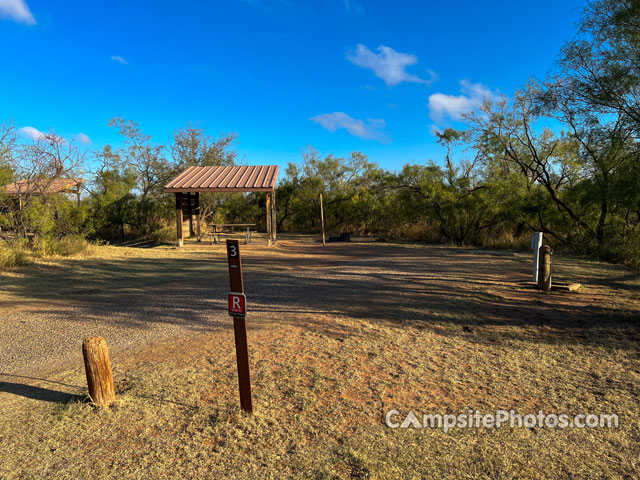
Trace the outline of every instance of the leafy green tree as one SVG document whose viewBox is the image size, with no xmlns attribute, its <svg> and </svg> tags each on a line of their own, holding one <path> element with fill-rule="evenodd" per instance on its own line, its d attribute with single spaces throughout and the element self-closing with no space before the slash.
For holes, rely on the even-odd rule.
<svg viewBox="0 0 640 480">
<path fill-rule="evenodd" d="M 287 167 L 284 185 L 290 185 L 292 192 L 289 198 L 284 197 L 287 213 L 291 218 L 292 227 L 305 231 L 320 231 L 320 213 L 319 196 L 323 195 L 326 230 L 350 229 L 355 230 L 367 229 L 371 220 L 370 216 L 376 199 L 373 191 L 377 188 L 379 177 L 378 166 L 361 153 L 353 152 L 346 158 L 329 155 L 322 159 L 318 151 L 310 147 L 304 153 L 301 166 L 291 163 Z M 278 199 L 281 204 L 284 199 Z"/>
<path fill-rule="evenodd" d="M 138 208 L 137 201 L 134 191 L 137 185 L 138 174 L 133 167 L 123 162 L 117 153 L 114 153 L 111 147 L 107 145 L 96 157 L 100 162 L 100 167 L 95 174 L 93 189 L 91 191 L 93 215 L 93 231 L 98 237 L 106 239 L 124 239 L 128 234 L 135 233 L 137 212 Z"/>
<path fill-rule="evenodd" d="M 562 91 L 557 93 L 562 97 L 564 102 L 570 103 L 575 116 L 602 122 L 601 115 L 613 114 L 612 122 L 617 122 L 619 117 L 626 128 L 633 130 L 636 140 L 640 134 L 640 34 L 640 3 L 636 0 L 599 0 L 590 2 L 584 10 L 579 26 L 578 35 L 563 47 L 558 65 L 559 71 L 548 80 L 549 85 Z"/>
<path fill-rule="evenodd" d="M 286 229 L 290 224 L 291 207 L 296 189 L 292 181 L 288 176 L 276 187 L 276 216 L 278 224 L 277 227 L 277 231 L 286 231 Z"/>
<path fill-rule="evenodd" d="M 172 199 L 163 194 L 163 187 L 177 173 L 177 166 L 165 156 L 166 151 L 165 146 L 153 143 L 151 137 L 143 133 L 135 122 L 129 121 L 121 117 L 115 117 L 109 122 L 109 126 L 117 128 L 124 139 L 124 147 L 119 149 L 116 153 L 123 170 L 136 173 L 136 208 L 135 217 L 133 221 L 135 232 L 140 235 L 149 235 L 163 227 L 171 216 L 173 209 Z"/>
<path fill-rule="evenodd" d="M 437 133 L 439 143 L 446 148 L 445 163 L 444 168 L 430 161 L 427 165 L 406 165 L 394 180 L 395 188 L 400 190 L 400 197 L 407 206 L 403 210 L 409 214 L 407 220 L 427 222 L 432 231 L 438 231 L 442 240 L 463 244 L 477 241 L 484 232 L 503 224 L 509 218 L 502 209 L 497 208 L 494 200 L 490 198 L 490 189 L 482 172 L 480 157 L 476 156 L 473 160 L 454 161 L 452 153 L 453 149 L 465 139 L 465 133 L 451 129 Z"/>
<path fill-rule="evenodd" d="M 549 212 L 549 208 L 541 208 L 539 202 L 536 214 L 538 218 L 537 227 L 563 241 L 578 241 L 593 234 L 593 229 L 588 220 L 588 213 L 575 198 L 575 191 L 581 178 L 581 170 L 576 153 L 575 143 L 572 137 L 555 135 L 549 128 L 542 128 L 536 131 L 540 118 L 535 96 L 528 90 L 517 92 L 510 105 L 506 99 L 496 103 L 486 101 L 479 113 L 470 115 L 467 119 L 471 127 L 468 132 L 470 141 L 484 164 L 495 173 L 501 170 L 513 179 L 513 172 L 517 172 L 521 175 L 526 194 L 537 198 L 540 186 L 546 195 L 544 201 L 550 203 L 557 211 L 560 221 L 553 223 L 563 229 L 564 233 L 553 230 L 542 216 L 542 212 Z M 530 208 L 536 205 L 530 203 L 522 213 L 533 213 Z M 581 233 L 575 238 L 570 238 L 572 231 Z"/>
<path fill-rule="evenodd" d="M 541 112 L 562 122 L 577 146 L 577 161 L 584 174 L 580 199 L 582 205 L 592 211 L 588 221 L 593 228 L 589 238 L 593 249 L 602 257 L 616 256 L 620 247 L 640 234 L 640 188 L 640 83 L 640 3 L 634 0 L 600 0 L 589 3 L 580 22 L 578 35 L 563 48 L 556 73 L 543 83 L 536 85 Z"/>
<path fill-rule="evenodd" d="M 178 173 L 191 166 L 231 166 L 236 164 L 238 156 L 235 147 L 237 135 L 233 133 L 226 133 L 217 138 L 209 136 L 202 127 L 192 124 L 188 124 L 174 132 L 173 139 L 170 149 Z M 239 213 L 238 206 L 249 201 L 251 207 L 246 211 L 245 220 L 255 220 L 255 211 L 259 201 L 264 195 L 259 196 L 230 193 L 218 194 L 204 192 L 199 194 L 200 200 L 200 220 L 204 224 L 231 222 L 231 218 L 238 218 Z M 257 218 L 261 218 L 259 214 Z"/>
<path fill-rule="evenodd" d="M 227 133 L 222 135 L 218 138 L 209 137 L 203 128 L 197 125 L 191 124 L 187 125 L 175 131 L 173 137 L 173 142 L 170 148 L 172 156 L 178 170 L 183 170 L 190 166 L 227 166 L 234 165 L 237 160 L 237 153 L 235 150 L 235 143 L 238 136 L 234 133 Z"/>
</svg>

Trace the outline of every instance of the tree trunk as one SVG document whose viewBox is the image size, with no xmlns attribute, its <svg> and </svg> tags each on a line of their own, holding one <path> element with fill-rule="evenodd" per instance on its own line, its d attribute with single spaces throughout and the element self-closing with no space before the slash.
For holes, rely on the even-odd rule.
<svg viewBox="0 0 640 480">
<path fill-rule="evenodd" d="M 601 257 L 604 243 L 604 230 L 606 218 L 608 211 L 608 204 L 605 196 L 602 197 L 601 204 L 601 211 L 596 230 L 596 235 L 598 254 Z"/>
</svg>

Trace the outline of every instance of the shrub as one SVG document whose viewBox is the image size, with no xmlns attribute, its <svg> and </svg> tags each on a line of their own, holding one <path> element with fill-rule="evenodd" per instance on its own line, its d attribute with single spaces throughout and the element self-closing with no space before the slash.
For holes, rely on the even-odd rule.
<svg viewBox="0 0 640 480">
<path fill-rule="evenodd" d="M 173 242 L 177 241 L 177 233 L 175 227 L 163 227 L 157 229 L 148 236 L 151 241 L 158 242 Z"/>
<path fill-rule="evenodd" d="M 0 245 L 0 268 L 9 268 L 26 265 L 30 263 L 29 252 L 19 243 L 11 245 L 8 244 Z"/>
<path fill-rule="evenodd" d="M 73 236 L 65 236 L 58 240 L 54 244 L 54 254 L 62 256 L 70 256 L 89 252 L 91 245 L 81 236 L 75 235 Z"/>
<path fill-rule="evenodd" d="M 34 256 L 39 257 L 43 257 L 56 255 L 63 256 L 70 256 L 88 252 L 91 248 L 91 244 L 85 240 L 81 235 L 69 235 L 58 239 L 52 236 L 39 236 L 33 239 L 31 248 Z"/>
</svg>

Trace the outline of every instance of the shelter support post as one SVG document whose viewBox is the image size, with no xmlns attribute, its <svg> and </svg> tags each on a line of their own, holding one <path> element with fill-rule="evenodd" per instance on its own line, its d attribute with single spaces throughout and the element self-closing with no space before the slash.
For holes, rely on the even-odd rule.
<svg viewBox="0 0 640 480">
<path fill-rule="evenodd" d="M 182 193 L 176 193 L 176 221 L 177 233 L 178 247 L 183 247 L 183 217 L 181 201 L 182 201 Z"/>
<path fill-rule="evenodd" d="M 275 188 L 272 193 L 271 206 L 271 232 L 272 244 L 274 244 L 275 246 L 276 240 L 276 231 L 277 227 L 276 220 L 276 197 Z"/>
<path fill-rule="evenodd" d="M 199 194 L 197 191 L 195 194 L 196 216 L 196 221 L 197 241 L 200 242 L 201 240 L 201 226 L 200 213 Z"/>
<path fill-rule="evenodd" d="M 195 234 L 193 218 L 194 211 L 193 210 L 193 203 L 195 199 L 194 195 L 191 193 L 187 193 L 187 206 L 189 221 L 189 234 L 192 238 Z"/>
<path fill-rule="evenodd" d="M 266 193 L 266 226 L 267 240 L 269 246 L 272 242 L 271 227 L 272 229 L 271 214 L 271 199 L 272 201 L 271 193 Z"/>
</svg>

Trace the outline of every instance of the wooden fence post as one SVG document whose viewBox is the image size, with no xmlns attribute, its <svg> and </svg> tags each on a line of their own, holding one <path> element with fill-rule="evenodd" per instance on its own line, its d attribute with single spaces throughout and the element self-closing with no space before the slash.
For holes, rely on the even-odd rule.
<svg viewBox="0 0 640 480">
<path fill-rule="evenodd" d="M 538 283 L 538 289 L 547 292 L 551 291 L 552 282 L 551 267 L 551 257 L 552 251 L 551 247 L 547 245 L 543 245 L 539 250 L 539 260 Z"/>
<path fill-rule="evenodd" d="M 321 193 L 320 195 L 320 207 L 321 219 L 322 239 L 323 247 L 325 247 L 326 246 L 325 237 L 324 223 L 323 206 L 323 197 Z"/>
<path fill-rule="evenodd" d="M 105 339 L 100 336 L 95 337 L 89 337 L 84 340 L 82 349 L 89 393 L 92 400 L 97 406 L 106 406 L 115 399 L 114 385 L 109 354 Z"/>
</svg>

